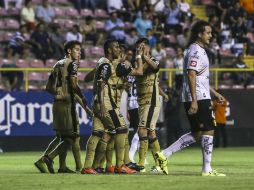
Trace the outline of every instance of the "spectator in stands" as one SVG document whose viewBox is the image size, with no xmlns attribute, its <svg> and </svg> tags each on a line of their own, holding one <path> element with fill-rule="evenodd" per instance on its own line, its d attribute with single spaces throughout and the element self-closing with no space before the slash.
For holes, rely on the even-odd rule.
<svg viewBox="0 0 254 190">
<path fill-rule="evenodd" d="M 241 7 L 239 2 L 236 2 L 233 9 L 229 10 L 228 15 L 230 23 L 230 25 L 233 25 L 237 23 L 238 22 L 238 18 L 242 17 L 241 18 L 247 17 L 245 16 L 247 15 L 245 11 L 242 7 Z"/>
<path fill-rule="evenodd" d="M 119 18 L 118 19 L 118 15 L 117 12 L 111 12 L 110 15 L 110 19 L 106 21 L 105 27 L 107 32 L 109 33 L 109 37 L 113 38 L 117 40 L 119 40 L 119 41 L 124 43 L 125 41 L 125 36 L 124 25 L 123 21 Z"/>
<path fill-rule="evenodd" d="M 9 8 L 9 4 L 13 2 L 15 3 L 15 8 L 20 9 L 21 9 L 23 0 L 4 0 L 4 6 L 7 11 Z"/>
<path fill-rule="evenodd" d="M 23 51 L 26 46 L 29 47 L 28 43 L 26 43 L 26 35 L 27 29 L 26 25 L 20 25 L 19 31 L 16 32 L 11 38 L 8 44 L 7 53 L 8 58 L 9 58 L 16 55 L 17 53 L 20 57 L 24 53 Z"/>
<path fill-rule="evenodd" d="M 80 34 L 79 26 L 75 24 L 76 25 L 73 25 L 69 32 L 66 33 L 66 35 L 65 39 L 67 42 L 70 41 L 79 41 L 82 45 L 83 39 L 83 37 L 81 33 Z"/>
<path fill-rule="evenodd" d="M 152 48 L 151 53 L 151 54 L 155 59 L 159 61 L 162 66 L 162 68 L 165 64 L 166 58 L 167 54 L 166 56 L 166 51 L 161 41 L 159 41 L 156 43 L 156 47 Z"/>
<path fill-rule="evenodd" d="M 227 139 L 226 122 L 226 114 L 227 100 L 225 100 L 222 102 L 218 102 L 217 100 L 213 100 L 213 104 L 212 104 L 214 112 L 216 124 L 215 129 L 215 133 L 214 137 L 215 137 L 214 141 L 215 147 L 219 147 L 220 145 L 220 140 L 222 136 L 223 147 L 227 147 Z"/>
<path fill-rule="evenodd" d="M 33 7 L 32 0 L 25 0 L 24 6 L 21 11 L 21 24 L 24 25 L 24 24 L 27 25 L 28 30 L 34 30 L 36 25 L 35 14 L 34 8 Z"/>
<path fill-rule="evenodd" d="M 215 34 L 218 38 L 217 39 L 219 43 L 221 42 L 219 36 L 220 38 L 221 28 L 221 22 L 220 22 L 218 17 L 216 15 L 212 15 L 208 18 L 210 19 L 208 20 L 212 29 L 212 35 L 214 38 Z"/>
<path fill-rule="evenodd" d="M 244 87 L 245 87 L 250 84 L 253 84 L 254 80 L 252 79 L 254 79 L 252 73 L 244 72 L 232 72 L 231 74 L 231 78 L 232 78 L 235 84 L 240 85 L 244 85 Z M 241 53 L 237 56 L 237 59 L 233 62 L 232 66 L 234 67 L 232 68 L 244 69 L 242 68 L 247 68 L 247 67 L 244 61 L 244 55 L 245 54 Z"/>
<path fill-rule="evenodd" d="M 49 4 L 48 0 L 42 0 L 42 5 L 38 6 L 36 9 L 36 17 L 40 23 L 41 22 L 42 22 L 46 24 L 51 24 L 53 21 L 55 17 L 55 13 L 54 10 Z"/>
<path fill-rule="evenodd" d="M 54 25 L 50 28 L 52 28 L 51 32 L 52 31 L 49 35 L 50 35 L 50 38 L 52 42 L 52 47 L 54 52 L 52 56 L 52 58 L 56 59 L 57 60 L 62 59 L 60 58 L 64 57 L 64 42 L 66 41 L 65 38 L 65 34 L 64 36 L 62 28 L 58 25 Z"/>
<path fill-rule="evenodd" d="M 128 8 L 132 11 L 136 11 L 140 10 L 140 6 L 141 4 L 140 0 L 127 0 Z"/>
<path fill-rule="evenodd" d="M 129 47 L 130 49 L 134 49 L 135 44 L 139 37 L 138 36 L 136 28 L 131 28 L 129 33 L 126 34 L 125 39 L 126 43 Z"/>
<path fill-rule="evenodd" d="M 136 21 L 135 19 L 133 26 L 134 24 L 134 28 L 135 26 L 137 30 L 140 37 L 144 37 L 146 34 L 146 30 L 148 29 L 152 29 L 152 22 L 149 18 L 148 20 L 148 16 L 147 11 L 143 11 L 142 13 L 142 17 L 140 18 L 136 18 Z"/>
<path fill-rule="evenodd" d="M 187 17 L 191 18 L 193 15 L 191 12 L 189 3 L 185 2 L 185 0 L 180 0 L 179 4 L 178 5 L 180 10 L 183 15 L 187 15 Z"/>
<path fill-rule="evenodd" d="M 165 32 L 164 31 L 164 23 L 162 23 L 160 18 L 161 17 L 157 16 L 153 18 L 153 23 L 152 24 L 153 28 L 152 28 L 155 35 L 155 36 L 159 33 Z"/>
<path fill-rule="evenodd" d="M 23 72 L 21 71 L 2 71 L 1 73 L 2 83 L 4 87 L 5 90 L 10 91 L 19 91 L 21 89 L 23 82 Z M 2 68 L 18 68 L 18 66 L 14 63 L 9 63 L 8 64 L 4 64 L 3 63 Z"/>
<path fill-rule="evenodd" d="M 249 39 L 246 37 L 247 31 L 247 29 L 246 22 L 244 22 L 244 18 L 242 17 L 238 17 L 237 22 L 231 25 L 231 29 L 233 38 L 235 38 L 238 43 L 249 43 Z"/>
<path fill-rule="evenodd" d="M 85 39 L 85 41 L 92 41 L 94 46 L 95 45 L 102 44 L 102 43 L 104 36 L 102 32 L 98 32 L 96 28 L 95 23 L 93 17 L 89 16 L 88 15 L 85 19 L 85 22 L 81 24 L 81 32 L 83 35 Z"/>
<path fill-rule="evenodd" d="M 97 6 L 97 2 L 98 4 L 97 0 L 75 0 L 75 6 L 77 9 L 79 13 L 81 13 L 81 9 L 85 8 L 90 9 L 94 10 L 92 11 L 94 12 Z"/>
<path fill-rule="evenodd" d="M 149 3 L 150 4 L 154 7 L 154 11 L 157 13 L 162 13 L 165 7 L 164 0 L 150 0 L 148 1 Z"/>
<path fill-rule="evenodd" d="M 147 28 L 146 35 L 147 40 L 148 38 L 150 48 L 152 48 L 156 45 L 156 41 L 157 41 L 153 33 L 153 30 L 149 28 L 148 30 Z"/>
<path fill-rule="evenodd" d="M 186 48 L 188 43 L 189 33 L 189 29 L 187 28 L 185 29 L 184 29 L 183 33 L 178 35 L 177 34 L 176 40 L 177 38 L 177 42 L 182 48 Z"/>
<path fill-rule="evenodd" d="M 53 50 L 51 44 L 51 40 L 50 40 L 48 32 L 46 31 L 45 24 L 43 23 L 38 23 L 35 30 L 31 35 L 31 41 L 34 47 L 33 50 L 37 58 L 46 61 L 44 60 L 49 59 L 53 52 Z"/>
<path fill-rule="evenodd" d="M 121 0 L 107 0 L 107 10 L 110 15 L 113 11 L 114 12 L 119 11 L 120 12 L 124 7 L 123 1 Z"/>
<path fill-rule="evenodd" d="M 179 7 L 178 8 L 176 0 L 172 0 L 171 2 L 170 0 L 170 6 L 164 10 L 164 14 L 166 17 L 165 33 L 167 34 L 172 33 L 177 34 L 182 33 L 182 28 L 180 24 L 180 20 L 181 14 Z"/>
<path fill-rule="evenodd" d="M 184 56 L 182 47 L 178 46 L 176 49 L 176 55 L 173 59 L 173 64 L 174 68 L 179 69 L 179 71 L 176 71 L 175 74 L 175 87 L 177 90 L 181 90 L 182 89 L 183 77 L 183 68 Z"/>
<path fill-rule="evenodd" d="M 225 20 L 225 18 L 229 10 L 232 9 L 234 4 L 235 4 L 235 0 L 216 0 L 216 15 L 218 15 L 220 19 L 220 21 L 224 22 Z"/>
</svg>

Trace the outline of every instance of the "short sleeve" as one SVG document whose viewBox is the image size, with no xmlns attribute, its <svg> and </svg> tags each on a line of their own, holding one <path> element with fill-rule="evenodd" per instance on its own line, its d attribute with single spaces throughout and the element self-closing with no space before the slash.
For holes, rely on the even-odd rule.
<svg viewBox="0 0 254 190">
<path fill-rule="evenodd" d="M 124 63 L 119 63 L 117 66 L 116 71 L 116 75 L 119 77 L 124 77 L 128 76 L 131 72 L 132 71 L 132 67 L 130 66 L 128 66 Z"/>
<path fill-rule="evenodd" d="M 71 76 L 77 76 L 78 66 L 78 65 L 75 61 L 71 63 L 70 63 L 68 67 L 68 75 Z"/>
<path fill-rule="evenodd" d="M 198 72 L 198 69 L 201 63 L 201 58 L 197 50 L 195 51 L 190 52 L 187 65 L 187 69 L 190 70 L 194 70 Z"/>
<path fill-rule="evenodd" d="M 98 69 L 98 80 L 102 80 L 101 79 L 104 81 L 107 81 L 110 77 L 112 73 L 111 71 L 111 67 L 110 64 L 106 63 L 104 63 L 100 65 Z"/>
</svg>

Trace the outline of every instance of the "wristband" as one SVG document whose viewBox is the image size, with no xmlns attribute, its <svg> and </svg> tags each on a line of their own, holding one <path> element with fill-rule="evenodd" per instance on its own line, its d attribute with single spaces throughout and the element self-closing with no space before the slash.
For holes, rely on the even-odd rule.
<svg viewBox="0 0 254 190">
<path fill-rule="evenodd" d="M 143 57 L 140 55 L 136 55 L 136 59 L 141 59 Z"/>
</svg>

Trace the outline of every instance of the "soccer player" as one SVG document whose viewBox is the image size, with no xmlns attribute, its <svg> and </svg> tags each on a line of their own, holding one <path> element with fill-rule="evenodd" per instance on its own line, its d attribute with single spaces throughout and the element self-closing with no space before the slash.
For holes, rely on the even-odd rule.
<svg viewBox="0 0 254 190">
<path fill-rule="evenodd" d="M 48 168 L 48 170 L 50 173 L 54 173 L 53 163 L 53 159 L 58 155 L 62 158 L 59 160 L 65 162 L 65 157 L 66 157 L 68 148 L 72 146 L 76 139 L 79 135 L 79 124 L 75 106 L 78 101 L 84 109 L 89 113 L 92 111 L 87 107 L 86 102 L 87 102 L 80 89 L 78 85 L 77 75 L 78 63 L 79 58 L 80 60 L 81 48 L 81 44 L 77 41 L 70 41 L 65 44 L 64 49 L 66 56 L 65 58 L 57 62 L 53 68 L 53 70 L 50 75 L 46 86 L 46 90 L 54 96 L 53 111 L 53 128 L 56 132 L 56 137 L 49 145 L 47 149 L 45 154 L 34 164 L 42 173 L 46 173 Z M 66 168 L 60 168 L 58 173 L 71 173 L 64 163 L 61 164 Z M 47 166 L 46 170 L 45 164 Z"/>
<path fill-rule="evenodd" d="M 165 157 L 168 158 L 174 153 L 201 139 L 201 143 L 203 159 L 202 176 L 225 176 L 225 174 L 219 173 L 211 168 L 211 162 L 213 147 L 214 124 L 214 120 L 212 116 L 211 96 L 210 93 L 220 102 L 224 101 L 224 97 L 209 86 L 209 60 L 205 48 L 209 44 L 212 37 L 210 24 L 201 20 L 195 23 L 192 27 L 188 49 L 186 50 L 184 58 L 184 74 L 183 83 L 182 100 L 184 104 L 187 116 L 190 123 L 191 132 L 184 135 L 170 146 L 161 152 L 156 154 L 159 160 L 165 160 Z M 167 167 L 166 165 L 161 167 Z"/>
<path fill-rule="evenodd" d="M 93 131 L 87 143 L 87 148 L 86 157 L 83 170 L 80 172 L 83 174 L 94 174 L 98 173 L 92 168 L 92 166 L 94 159 L 95 151 L 99 141 L 101 145 L 100 153 L 102 157 L 97 159 L 101 160 L 104 156 L 107 145 L 107 143 L 110 139 L 110 132 L 115 130 L 116 133 L 115 138 L 116 160 L 116 164 L 115 173 L 125 173 L 129 174 L 136 173 L 136 171 L 131 169 L 124 165 L 124 161 L 125 141 L 128 131 L 124 118 L 120 112 L 119 106 L 117 103 L 121 93 L 120 89 L 124 86 L 122 77 L 118 77 L 116 74 L 116 67 L 120 61 L 118 59 L 121 52 L 119 44 L 116 40 L 107 40 L 104 45 L 104 50 L 105 56 L 100 59 L 96 67 L 94 82 L 94 91 L 93 110 L 94 112 Z"/>
<path fill-rule="evenodd" d="M 139 166 L 145 166 L 145 160 L 148 148 L 148 142 L 153 154 L 160 151 L 160 147 L 159 142 L 156 135 L 155 129 L 157 120 L 158 120 L 160 109 L 159 86 L 159 62 L 154 58 L 150 54 L 149 41 L 145 38 L 140 38 L 136 43 L 136 48 L 143 48 L 144 50 L 142 55 L 136 53 L 136 59 L 141 59 L 144 64 L 143 71 L 143 75 L 136 77 L 137 91 L 138 101 L 139 109 L 138 107 L 139 116 L 139 120 L 138 133 L 140 142 L 139 153 Z M 165 163 L 164 159 L 162 162 Z"/>
</svg>

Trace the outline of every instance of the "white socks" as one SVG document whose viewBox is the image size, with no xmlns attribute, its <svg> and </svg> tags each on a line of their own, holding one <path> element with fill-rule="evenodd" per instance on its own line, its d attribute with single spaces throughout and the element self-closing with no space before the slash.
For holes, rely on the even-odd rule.
<svg viewBox="0 0 254 190">
<path fill-rule="evenodd" d="M 168 158 L 174 153 L 184 148 L 189 146 L 189 145 L 194 143 L 196 142 L 194 138 L 191 134 L 192 133 L 188 133 L 182 136 L 175 142 L 167 148 L 162 151 L 165 157 Z"/>
<path fill-rule="evenodd" d="M 213 136 L 207 135 L 203 135 L 201 139 L 202 152 L 203 156 L 203 165 L 202 172 L 207 173 L 211 171 L 212 171 L 211 164 L 211 160 L 213 148 Z"/>
<path fill-rule="evenodd" d="M 137 151 L 139 143 L 139 137 L 137 132 L 136 132 L 131 142 L 131 146 L 129 152 L 129 156 L 131 161 L 134 162 L 134 161 L 135 152 Z"/>
</svg>

